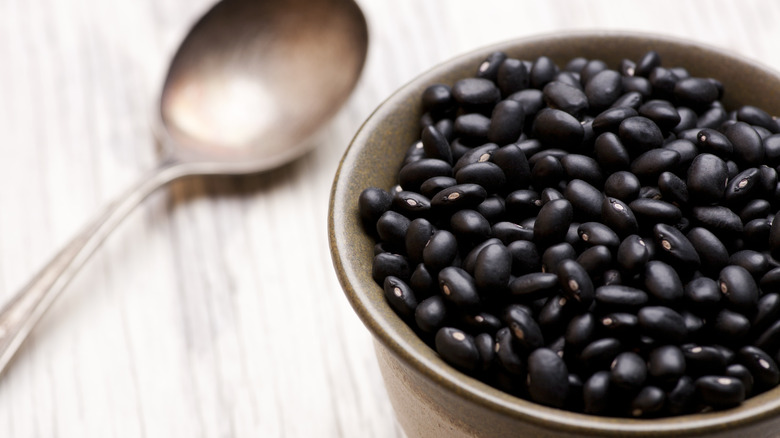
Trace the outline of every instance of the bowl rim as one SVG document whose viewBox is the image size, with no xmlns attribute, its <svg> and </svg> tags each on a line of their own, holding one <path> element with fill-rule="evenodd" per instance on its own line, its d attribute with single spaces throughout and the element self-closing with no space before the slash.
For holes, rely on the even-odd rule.
<svg viewBox="0 0 780 438">
<path fill-rule="evenodd" d="M 355 236 L 348 231 L 348 224 L 357 222 L 357 198 L 345 199 L 345 192 L 350 186 L 346 173 L 355 162 L 370 133 L 381 120 L 393 112 L 394 105 L 455 66 L 466 64 L 477 66 L 490 52 L 510 50 L 522 45 L 542 43 L 546 41 L 572 41 L 585 38 L 606 40 L 616 38 L 655 43 L 703 52 L 708 56 L 717 56 L 780 79 L 780 73 L 762 64 L 708 44 L 659 34 L 618 30 L 578 30 L 565 32 L 545 33 L 503 41 L 475 49 L 440 63 L 412 79 L 385 99 L 362 124 L 342 156 L 331 189 L 328 213 L 328 236 L 332 260 L 338 279 L 351 306 L 376 340 L 389 350 L 392 354 L 448 392 L 464 397 L 492 411 L 546 428 L 573 433 L 602 434 L 606 436 L 669 437 L 685 432 L 705 433 L 723 431 L 724 427 L 753 424 L 780 415 L 780 386 L 751 398 L 736 408 L 709 413 L 701 413 L 653 419 L 639 419 L 596 416 L 547 407 L 509 394 L 458 371 L 446 363 L 391 311 L 385 302 L 385 308 L 377 308 L 366 296 L 369 286 L 361 283 L 353 258 L 344 252 L 346 242 Z M 373 293 L 381 293 L 381 287 L 373 283 Z"/>
</svg>

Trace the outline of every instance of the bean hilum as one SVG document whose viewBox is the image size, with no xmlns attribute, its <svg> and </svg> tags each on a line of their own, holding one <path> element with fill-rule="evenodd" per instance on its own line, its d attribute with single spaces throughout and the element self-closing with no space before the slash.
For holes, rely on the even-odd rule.
<svg viewBox="0 0 780 438">
<path fill-rule="evenodd" d="M 357 212 L 368 234 L 378 240 L 371 272 L 391 308 L 450 365 L 508 393 L 557 408 L 610 416 L 661 417 L 728 408 L 778 385 L 780 352 L 780 122 L 754 105 L 727 110 L 718 100 L 725 90 L 717 79 L 691 76 L 682 68 L 662 67 L 659 54 L 652 51 L 612 68 L 602 61 L 578 58 L 560 67 L 547 57 L 523 61 L 498 52 L 488 56 L 471 77 L 429 87 L 421 94 L 422 115 L 417 139 L 409 146 L 394 189 L 367 188 L 358 199 Z"/>
</svg>

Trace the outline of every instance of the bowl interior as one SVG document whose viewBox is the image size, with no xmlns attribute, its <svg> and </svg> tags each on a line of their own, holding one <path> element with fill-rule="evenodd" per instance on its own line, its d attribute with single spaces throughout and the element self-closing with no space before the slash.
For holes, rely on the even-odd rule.
<svg viewBox="0 0 780 438">
<path fill-rule="evenodd" d="M 379 287 L 370 276 L 374 241 L 364 233 L 357 211 L 357 199 L 363 189 L 374 186 L 388 189 L 395 184 L 399 166 L 408 147 L 419 137 L 420 95 L 427 86 L 436 83 L 452 85 L 458 79 L 473 76 L 479 63 L 491 52 L 500 50 L 515 58 L 532 60 L 545 54 L 560 65 L 577 56 L 602 60 L 615 69 L 623 58 L 636 60 L 651 49 L 660 54 L 664 66 L 683 66 L 694 76 L 712 77 L 721 81 L 726 91 L 722 100 L 727 109 L 743 104 L 758 106 L 771 114 L 780 114 L 780 102 L 772 91 L 780 91 L 780 76 L 767 68 L 711 47 L 654 35 L 609 32 L 556 34 L 511 41 L 484 48 L 442 64 L 423 74 L 399 90 L 385 101 L 362 126 L 343 158 L 332 189 L 329 216 L 329 235 L 333 260 L 339 279 L 352 306 L 375 337 L 403 361 L 458 393 L 513 416 L 571 430 L 635 433 L 629 436 L 668 436 L 686 430 L 707 431 L 780 414 L 780 387 L 750 399 L 737 408 L 712 414 L 700 414 L 654 420 L 610 419 L 561 411 L 545 407 L 511 396 L 460 373 L 443 362 L 388 306 Z"/>
</svg>

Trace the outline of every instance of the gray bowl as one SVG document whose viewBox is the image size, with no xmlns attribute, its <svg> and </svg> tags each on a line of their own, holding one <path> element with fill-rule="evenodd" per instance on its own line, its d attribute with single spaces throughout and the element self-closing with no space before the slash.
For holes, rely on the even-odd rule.
<svg viewBox="0 0 780 438">
<path fill-rule="evenodd" d="M 439 65 L 403 87 L 381 104 L 359 130 L 341 161 L 331 192 L 328 229 L 333 262 L 340 282 L 353 308 L 373 335 L 381 371 L 399 422 L 410 437 L 511 437 L 523 436 L 540 438 L 565 437 L 720 437 L 747 436 L 752 438 L 780 436 L 780 388 L 773 389 L 729 410 L 670 418 L 643 420 L 597 417 L 549 408 L 507 394 L 461 373 L 448 365 L 401 320 L 386 303 L 381 289 L 371 278 L 373 240 L 363 232 L 357 209 L 357 199 L 363 189 L 373 186 L 389 189 L 395 182 L 398 169 L 407 148 L 419 135 L 420 95 L 427 86 L 436 83 L 452 84 L 460 78 L 473 76 L 478 65 L 490 52 L 500 50 L 515 58 L 532 60 L 542 55 L 548 56 L 561 65 L 576 56 L 602 59 L 615 69 L 622 58 L 635 60 L 651 49 L 660 53 L 664 66 L 684 66 L 692 75 L 718 78 L 726 90 L 723 102 L 729 109 L 741 104 L 755 105 L 773 114 L 780 114 L 780 75 L 764 67 L 717 49 L 690 42 L 652 35 L 612 32 L 592 32 L 549 35 L 506 42 L 478 50 Z"/>
</svg>

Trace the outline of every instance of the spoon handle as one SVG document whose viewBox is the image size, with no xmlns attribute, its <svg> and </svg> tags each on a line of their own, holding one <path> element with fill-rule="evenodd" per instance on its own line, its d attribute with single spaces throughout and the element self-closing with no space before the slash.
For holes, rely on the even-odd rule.
<svg viewBox="0 0 780 438">
<path fill-rule="evenodd" d="M 11 299 L 0 309 L 0 373 L 3 372 L 32 329 L 55 299 L 62 291 L 84 263 L 101 244 L 111 231 L 138 205 L 149 195 L 158 188 L 188 173 L 185 168 L 174 161 L 164 162 L 112 203 L 107 206 L 45 266 Z"/>
</svg>

